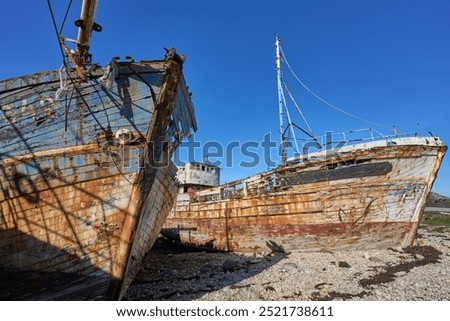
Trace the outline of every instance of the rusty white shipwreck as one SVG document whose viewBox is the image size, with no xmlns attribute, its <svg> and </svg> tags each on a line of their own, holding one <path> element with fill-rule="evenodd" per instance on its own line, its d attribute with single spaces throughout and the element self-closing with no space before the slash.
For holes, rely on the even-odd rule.
<svg viewBox="0 0 450 321">
<path fill-rule="evenodd" d="M 163 235 L 186 244 L 228 251 L 267 252 L 275 248 L 287 250 L 309 251 L 362 249 L 412 245 L 418 228 L 427 199 L 447 147 L 436 137 L 419 137 L 412 135 L 387 137 L 372 130 L 368 130 L 368 139 L 334 141 L 333 137 L 321 140 L 306 132 L 318 149 L 314 152 L 286 159 L 285 145 L 294 145 L 296 140 L 288 140 L 295 136 L 283 92 L 284 86 L 281 74 L 281 56 L 280 39 L 276 38 L 277 55 L 278 95 L 279 93 L 282 154 L 283 163 L 277 168 L 240 180 L 219 186 L 219 168 L 207 163 L 187 163 L 179 169 L 178 177 L 182 185 L 177 200 L 162 230 Z"/>
<path fill-rule="evenodd" d="M 196 129 L 193 106 L 182 72 L 184 58 L 168 49 L 164 60 L 134 62 L 129 56 L 124 62 L 115 57 L 104 69 L 90 62 L 89 48 L 92 30 L 100 32 L 101 28 L 94 20 L 97 1 L 83 1 L 81 16 L 75 23 L 79 30 L 75 49 L 69 49 L 66 43 L 71 40 L 58 35 L 64 63 L 61 69 L 0 81 L 0 300 L 63 300 L 120 299 L 137 272 L 142 258 L 152 245 L 174 201 L 177 190 L 175 179 L 176 168 L 170 160 L 170 155 L 182 137 Z"/>
</svg>

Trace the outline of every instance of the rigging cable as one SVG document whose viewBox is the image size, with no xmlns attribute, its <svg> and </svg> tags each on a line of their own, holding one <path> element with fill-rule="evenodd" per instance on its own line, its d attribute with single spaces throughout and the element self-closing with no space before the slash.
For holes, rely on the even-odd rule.
<svg viewBox="0 0 450 321">
<path fill-rule="evenodd" d="M 63 64 L 60 69 L 60 77 L 61 77 L 63 65 L 67 75 L 71 82 L 74 87 L 76 87 L 70 75 L 70 74 L 65 54 L 61 44 L 60 37 L 62 29 L 63 29 L 64 23 L 62 25 L 59 31 L 57 25 L 53 9 L 50 0 L 47 0 L 49 10 L 53 24 L 54 30 L 56 35 L 62 58 L 62 62 Z M 68 114 L 69 106 L 67 102 L 67 95 L 66 93 L 65 106 L 65 121 L 64 125 L 65 127 L 65 131 L 67 131 L 68 125 L 67 120 L 68 122 Z M 67 87 L 67 83 L 66 81 L 63 87 L 61 81 L 60 85 L 60 89 L 56 91 L 55 96 L 58 98 L 66 91 Z M 72 1 L 71 1 L 65 15 L 64 20 L 65 21 Z M 70 97 L 69 105 L 72 98 Z"/>
<path fill-rule="evenodd" d="M 306 119 L 300 108 L 296 102 L 294 98 L 286 84 L 283 81 L 283 85 L 292 101 L 297 110 L 305 123 L 309 130 L 311 135 L 314 136 L 313 131 Z"/>
<path fill-rule="evenodd" d="M 58 30 L 58 29 L 55 17 L 51 3 L 51 1 L 49 0 L 47 0 L 47 2 L 50 13 L 52 20 L 55 33 L 57 38 L 61 53 L 63 61 L 63 63 L 66 68 L 66 70 L 68 70 L 67 65 L 66 57 L 63 49 L 61 45 L 60 38 L 60 33 Z"/>
<path fill-rule="evenodd" d="M 315 93 L 306 86 L 298 77 L 293 70 L 288 62 L 286 57 L 281 47 L 280 48 L 282 55 L 282 57 L 287 66 L 297 81 L 302 85 L 304 89 L 310 93 L 314 97 L 330 107 L 336 110 L 349 116 L 364 122 L 380 127 L 386 129 L 390 130 L 392 129 L 386 126 L 363 118 L 350 113 L 330 103 Z"/>
<path fill-rule="evenodd" d="M 62 34 L 63 29 L 69 12 L 71 7 L 72 3 L 73 0 L 70 0 L 70 1 L 66 10 L 66 12 L 62 22 L 61 26 L 59 30 L 59 34 Z"/>
<path fill-rule="evenodd" d="M 95 115 L 75 82 L 74 78 L 71 76 L 69 67 L 68 66 L 65 53 L 60 41 L 59 42 L 60 37 L 53 9 L 51 4 L 51 0 L 47 0 L 47 2 L 50 13 L 52 19 L 53 25 L 61 52 L 61 53 L 63 59 L 63 63 L 65 67 L 67 72 L 67 76 L 73 86 L 79 97 L 82 101 L 96 122 L 102 130 L 109 130 L 110 129 L 109 118 L 108 121 L 108 128 L 106 129 L 104 127 Z"/>
<path fill-rule="evenodd" d="M 48 5 L 52 20 L 54 29 L 56 34 L 63 59 L 63 63 L 67 73 L 67 75 L 75 90 L 99 126 L 104 130 L 105 130 L 103 126 L 96 117 L 92 111 L 89 105 L 83 96 L 80 90 L 75 83 L 74 79 L 70 74 L 69 69 L 67 65 L 66 57 L 60 41 L 59 41 L 70 7 L 73 1 L 71 0 L 66 11 L 60 30 L 58 32 L 58 29 L 52 6 L 50 0 L 47 0 Z M 133 184 L 120 169 L 114 159 L 113 161 L 119 172 L 128 182 L 128 183 Z M 65 125 L 67 131 L 67 110 L 68 106 L 66 105 Z M 105 109 L 104 110 L 107 118 L 108 126 L 109 131 L 110 129 L 110 124 L 108 115 Z M 72 101 L 72 94 L 70 99 Z"/>
</svg>

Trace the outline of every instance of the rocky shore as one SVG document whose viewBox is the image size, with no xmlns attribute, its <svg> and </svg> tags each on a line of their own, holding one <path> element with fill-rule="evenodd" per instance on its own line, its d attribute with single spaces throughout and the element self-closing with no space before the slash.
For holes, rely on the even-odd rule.
<svg viewBox="0 0 450 321">
<path fill-rule="evenodd" d="M 123 300 L 294 300 L 298 301 L 309 300 L 450 300 L 450 229 L 436 229 L 432 226 L 423 225 L 420 229 L 414 246 L 405 249 L 399 248 L 361 251 L 306 253 L 286 253 L 275 247 L 272 253 L 257 255 L 199 251 L 173 243 L 161 237 L 145 259 L 139 274 Z"/>
</svg>

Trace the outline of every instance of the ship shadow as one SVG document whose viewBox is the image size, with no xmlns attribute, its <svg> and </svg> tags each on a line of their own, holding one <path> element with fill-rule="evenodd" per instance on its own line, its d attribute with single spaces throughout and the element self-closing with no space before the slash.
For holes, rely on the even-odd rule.
<svg viewBox="0 0 450 321">
<path fill-rule="evenodd" d="M 15 229 L 0 230 L 0 239 L 20 239 L 25 251 L 17 252 L 10 251 L 7 244 L 0 249 L 0 301 L 21 301 L 68 300 L 104 300 L 105 289 L 110 278 L 109 274 L 93 266 L 89 260 L 81 258 L 62 249 L 55 247 L 48 243 Z M 51 268 L 59 271 L 50 271 L 45 268 L 45 261 L 50 258 L 54 264 Z M 68 264 L 72 267 L 82 268 L 85 273 L 71 273 Z M 25 257 L 28 264 L 19 268 L 12 266 L 16 261 L 25 261 Z M 33 249 L 28 252 L 26 248 Z"/>
<path fill-rule="evenodd" d="M 140 270 L 124 297 L 123 300 L 140 301 L 144 300 L 165 301 L 184 301 L 197 299 L 208 293 L 228 287 L 232 288 L 250 287 L 252 282 L 242 282 L 255 276 L 286 258 L 289 254 L 284 251 L 283 247 L 272 241 L 266 243 L 272 252 L 264 255 L 241 254 L 230 252 L 224 252 L 207 249 L 200 249 L 184 245 L 160 236 L 149 253 L 145 257 Z"/>
<path fill-rule="evenodd" d="M 5 198 L 0 201 L 0 301 L 5 301 L 84 300 L 106 300 L 105 293 L 109 282 L 113 280 L 110 274 L 94 266 L 87 257 L 78 235 L 75 227 L 69 223 L 69 228 L 77 248 L 83 252 L 82 257 L 73 253 L 68 249 L 62 249 L 34 237 L 28 233 L 24 233 L 15 228 L 3 228 L 16 224 L 15 219 L 19 218 L 22 208 L 14 202 L 8 189 L 16 189 L 18 196 L 23 197 L 28 203 L 33 204 L 38 208 L 40 203 L 59 211 L 68 223 L 74 216 L 64 205 L 64 201 L 51 185 L 50 180 L 57 179 L 66 186 L 73 185 L 69 181 L 49 172 L 39 164 L 38 159 L 33 148 L 23 134 L 19 126 L 7 116 L 4 121 L 10 126 L 9 131 L 23 144 L 24 150 L 34 157 L 29 160 L 17 160 L 17 164 L 25 165 L 35 170 L 44 184 L 46 189 L 51 192 L 54 199 L 52 203 L 42 198 L 35 183 L 28 174 L 18 172 L 14 164 L 10 167 L 13 169 L 12 186 L 6 187 L 0 181 L 0 190 Z M 63 237 L 62 233 L 47 227 L 45 213 L 40 209 L 43 225 L 43 238 Z M 4 159 L 15 159 L 15 153 L 0 151 L 0 161 Z M 5 179 L 9 176 L 4 165 L 0 163 L 0 173 Z M 4 214 L 2 207 L 4 203 L 10 213 L 9 218 Z M 101 199 L 90 193 L 74 186 L 85 194 L 100 200 Z M 25 224 L 30 230 L 33 224 L 24 216 Z M 91 115 L 97 120 L 91 109 L 87 106 Z M 44 120 L 40 120 L 36 127 L 41 126 Z M 8 222 L 12 218 L 14 222 Z M 75 268 L 77 272 L 71 272 Z"/>
</svg>

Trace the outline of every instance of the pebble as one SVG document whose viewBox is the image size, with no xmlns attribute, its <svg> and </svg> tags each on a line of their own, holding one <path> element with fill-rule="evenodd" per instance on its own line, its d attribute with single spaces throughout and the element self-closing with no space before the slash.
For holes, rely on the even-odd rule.
<svg viewBox="0 0 450 321">
<path fill-rule="evenodd" d="M 295 271 L 293 270 L 298 270 L 298 265 L 296 263 L 292 262 L 285 262 L 287 263 L 283 263 L 282 267 L 282 271 L 284 272 Z"/>
<path fill-rule="evenodd" d="M 214 268 L 214 267 L 211 263 L 207 263 L 201 267 L 200 270 L 201 273 L 206 273 L 211 272 Z"/>
<path fill-rule="evenodd" d="M 174 276 L 177 272 L 176 270 L 172 269 L 164 269 L 163 272 L 164 275 L 167 276 Z"/>
<path fill-rule="evenodd" d="M 222 280 L 228 283 L 229 282 L 233 282 L 235 279 L 235 277 L 229 273 L 225 273 L 227 274 L 223 275 Z"/>
<path fill-rule="evenodd" d="M 374 257 L 370 256 L 369 259 L 371 262 L 382 262 L 382 259 L 378 258 L 379 257 Z"/>
<path fill-rule="evenodd" d="M 432 229 L 421 226 L 419 230 L 420 237 L 415 243 L 421 254 L 398 248 L 382 250 L 301 253 L 293 252 L 288 256 L 281 253 L 257 256 L 250 254 L 215 252 L 177 252 L 167 256 L 167 249 L 162 253 L 149 253 L 145 259 L 141 270 L 125 296 L 124 300 L 197 300 L 218 301 L 241 300 L 299 301 L 310 300 L 403 300 L 450 300 L 450 232 L 443 236 L 433 233 Z M 437 262 L 429 263 L 427 248 L 442 252 Z M 347 262 L 351 268 L 339 268 L 339 262 Z"/>
<path fill-rule="evenodd" d="M 229 259 L 227 259 L 223 262 L 222 267 L 224 272 L 233 272 L 238 266 L 237 262 L 235 260 Z"/>
</svg>

